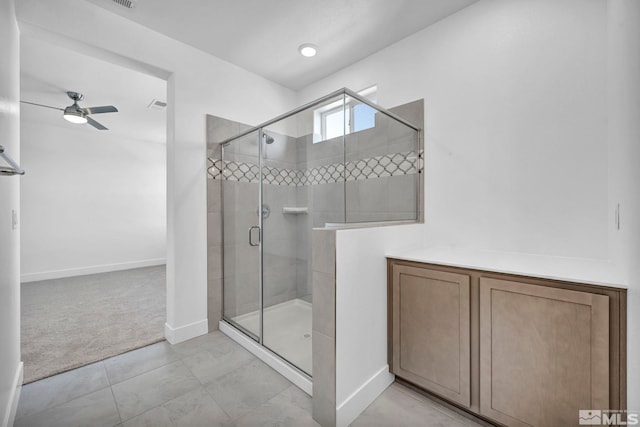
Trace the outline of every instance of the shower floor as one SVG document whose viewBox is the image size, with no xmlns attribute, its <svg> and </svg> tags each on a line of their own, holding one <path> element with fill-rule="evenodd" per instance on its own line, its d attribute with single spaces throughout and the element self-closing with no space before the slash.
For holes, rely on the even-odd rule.
<svg viewBox="0 0 640 427">
<path fill-rule="evenodd" d="M 263 329 L 264 333 L 263 345 L 306 373 L 312 375 L 312 304 L 300 299 L 294 299 L 264 309 Z M 235 317 L 231 320 L 248 330 L 259 331 L 259 310 Z"/>
</svg>

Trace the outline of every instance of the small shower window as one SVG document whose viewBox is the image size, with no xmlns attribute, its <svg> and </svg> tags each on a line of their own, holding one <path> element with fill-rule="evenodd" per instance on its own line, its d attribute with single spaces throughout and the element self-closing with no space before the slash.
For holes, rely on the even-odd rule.
<svg viewBox="0 0 640 427">
<path fill-rule="evenodd" d="M 343 135 L 345 131 L 344 121 L 345 113 L 343 110 L 342 105 L 338 107 L 322 113 L 321 112 L 322 140 L 332 139 Z"/>
<path fill-rule="evenodd" d="M 348 134 L 371 128 L 375 126 L 375 110 L 368 105 L 348 99 L 347 101 L 340 100 L 319 108 L 314 111 L 314 143 L 325 141 Z M 375 103 L 377 103 L 377 86 L 372 86 L 358 93 Z"/>
</svg>

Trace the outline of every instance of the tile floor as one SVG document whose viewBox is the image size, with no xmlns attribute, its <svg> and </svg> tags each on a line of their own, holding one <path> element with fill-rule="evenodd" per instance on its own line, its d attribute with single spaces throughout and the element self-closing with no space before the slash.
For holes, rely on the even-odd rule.
<svg viewBox="0 0 640 427">
<path fill-rule="evenodd" d="M 23 386 L 15 427 L 61 426 L 68 427 L 79 426 L 104 427 L 164 426 L 206 427 L 224 426 L 235 427 L 274 426 L 318 426 L 311 417 L 311 399 L 290 382 L 218 331 L 174 346 L 162 342 Z M 401 385 L 393 384 L 354 422 L 352 426 L 436 426 L 459 427 L 477 425 Z"/>
</svg>

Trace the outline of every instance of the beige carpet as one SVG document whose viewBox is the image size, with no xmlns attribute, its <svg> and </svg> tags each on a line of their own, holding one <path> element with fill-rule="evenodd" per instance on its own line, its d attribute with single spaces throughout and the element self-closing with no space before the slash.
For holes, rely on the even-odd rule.
<svg viewBox="0 0 640 427">
<path fill-rule="evenodd" d="M 21 285 L 21 319 L 22 359 L 24 363 L 24 384 L 111 357 L 164 339 L 164 324 L 166 320 L 166 275 L 165 266 L 154 266 L 114 272 L 26 283 Z"/>
</svg>

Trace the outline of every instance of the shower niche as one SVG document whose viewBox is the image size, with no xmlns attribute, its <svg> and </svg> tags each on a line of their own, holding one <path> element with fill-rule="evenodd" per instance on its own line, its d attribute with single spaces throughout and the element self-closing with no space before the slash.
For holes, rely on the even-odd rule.
<svg viewBox="0 0 640 427">
<path fill-rule="evenodd" d="M 307 392 L 311 393 L 312 365 L 312 314 L 314 299 L 312 292 L 312 230 L 318 228 L 380 226 L 393 223 L 422 221 L 422 154 L 420 128 L 412 123 L 422 123 L 423 105 L 421 100 L 390 110 L 383 109 L 370 99 L 346 89 L 342 89 L 256 127 L 252 127 L 209 115 L 207 123 L 208 141 L 209 312 L 210 330 L 220 329 L 261 357 L 282 366 L 278 370 Z"/>
</svg>

